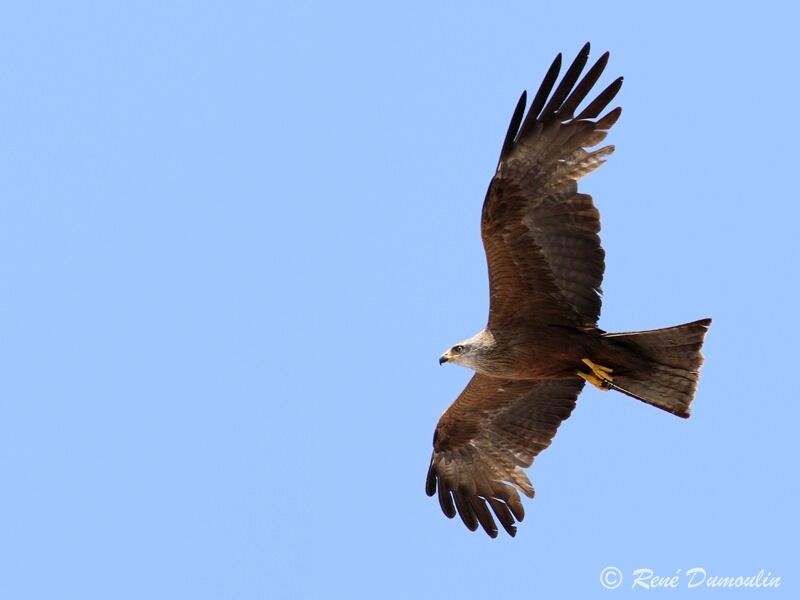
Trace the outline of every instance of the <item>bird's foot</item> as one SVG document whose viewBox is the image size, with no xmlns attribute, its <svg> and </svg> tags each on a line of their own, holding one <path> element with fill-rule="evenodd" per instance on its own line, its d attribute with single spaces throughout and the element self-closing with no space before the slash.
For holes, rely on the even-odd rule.
<svg viewBox="0 0 800 600">
<path fill-rule="evenodd" d="M 585 373 L 578 370 L 577 375 L 596 387 L 604 391 L 611 389 L 613 380 L 612 373 L 613 369 L 595 363 L 586 357 L 581 360 L 585 364 L 591 369 L 592 373 Z"/>
</svg>

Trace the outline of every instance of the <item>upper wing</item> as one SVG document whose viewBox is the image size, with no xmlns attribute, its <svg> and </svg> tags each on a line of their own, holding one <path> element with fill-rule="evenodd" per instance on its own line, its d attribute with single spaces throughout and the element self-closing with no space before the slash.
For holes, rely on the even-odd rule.
<svg viewBox="0 0 800 600">
<path fill-rule="evenodd" d="M 598 121 L 597 117 L 613 99 L 621 87 L 622 77 L 618 78 L 603 91 L 578 115 L 574 116 L 576 108 L 585 99 L 600 76 L 608 60 L 608 53 L 603 54 L 578 83 L 579 77 L 588 59 L 589 47 L 587 42 L 551 96 L 561 65 L 561 54 L 556 57 L 523 120 L 527 94 L 522 95 L 514 114 L 503 146 L 496 174 L 489 187 L 482 211 L 482 235 L 488 262 L 491 294 L 489 326 L 520 319 L 591 327 L 596 324 L 600 310 L 600 289 L 604 267 L 604 255 L 598 235 L 600 229 L 599 214 L 588 195 L 577 193 L 577 180 L 601 165 L 614 148 L 607 146 L 594 151 L 587 150 L 603 141 L 609 129 L 619 118 L 622 109 L 616 108 Z"/>
<path fill-rule="evenodd" d="M 531 465 L 535 456 L 549 445 L 561 421 L 569 417 L 584 383 L 581 379 L 550 381 L 507 381 L 476 374 L 458 398 L 441 417 L 434 435 L 434 449 L 427 477 L 426 492 L 431 497 L 438 490 L 439 501 L 444 513 L 451 519 L 457 510 L 466 526 L 474 531 L 479 523 L 491 537 L 496 537 L 498 531 L 494 520 L 486 505 L 488 503 L 506 531 L 514 537 L 516 530 L 514 522 L 523 520 L 524 512 L 516 486 L 529 497 L 533 497 L 533 487 L 522 469 Z"/>
</svg>

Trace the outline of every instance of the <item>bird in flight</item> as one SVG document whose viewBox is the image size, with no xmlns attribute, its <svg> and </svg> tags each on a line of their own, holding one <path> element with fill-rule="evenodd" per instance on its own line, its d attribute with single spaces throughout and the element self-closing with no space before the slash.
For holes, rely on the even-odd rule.
<svg viewBox="0 0 800 600">
<path fill-rule="evenodd" d="M 484 330 L 446 350 L 438 362 L 459 364 L 475 371 L 471 381 L 438 421 L 433 440 L 433 452 L 426 482 L 426 494 L 436 495 L 446 517 L 459 516 L 471 531 L 481 526 L 492 538 L 499 534 L 494 516 L 512 537 L 525 513 L 517 490 L 532 498 L 535 491 L 524 471 L 539 453 L 548 447 L 561 422 L 569 417 L 586 382 L 602 390 L 615 390 L 681 417 L 688 417 L 703 359 L 701 349 L 710 318 L 663 329 L 625 333 L 606 333 L 598 327 L 605 254 L 599 241 L 600 218 L 590 195 L 578 192 L 577 181 L 601 165 L 614 150 L 612 145 L 597 148 L 621 114 L 619 106 L 599 117 L 621 88 L 623 77 L 617 78 L 577 113 L 605 68 L 610 54 L 604 53 L 581 78 L 591 50 L 587 42 L 556 86 L 561 66 L 561 54 L 554 59 L 527 111 L 525 91 L 517 104 L 482 208 L 481 231 L 488 264 L 490 296 L 489 320 Z"/>
</svg>

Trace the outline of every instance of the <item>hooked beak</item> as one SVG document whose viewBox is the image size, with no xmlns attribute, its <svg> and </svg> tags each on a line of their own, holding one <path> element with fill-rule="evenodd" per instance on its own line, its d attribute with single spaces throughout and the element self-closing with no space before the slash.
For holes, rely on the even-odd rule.
<svg viewBox="0 0 800 600">
<path fill-rule="evenodd" d="M 448 362 L 451 358 L 449 351 L 448 351 L 439 358 L 439 365 L 441 365 Z"/>
</svg>

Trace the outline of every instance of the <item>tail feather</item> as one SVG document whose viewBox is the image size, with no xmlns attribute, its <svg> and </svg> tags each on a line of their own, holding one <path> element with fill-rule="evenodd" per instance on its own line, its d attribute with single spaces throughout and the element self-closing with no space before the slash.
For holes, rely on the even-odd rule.
<svg viewBox="0 0 800 600">
<path fill-rule="evenodd" d="M 690 406 L 695 394 L 700 368 L 703 362 L 701 350 L 711 319 L 704 319 L 694 322 L 657 330 L 610 334 L 604 336 L 616 346 L 623 346 L 629 355 L 632 350 L 638 359 L 634 364 L 622 369 L 613 376 L 616 389 L 685 419 L 690 416 Z M 623 359 L 623 363 L 630 362 Z"/>
</svg>

